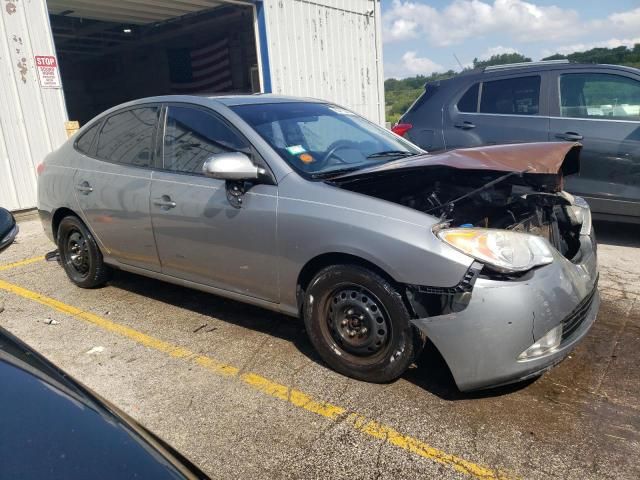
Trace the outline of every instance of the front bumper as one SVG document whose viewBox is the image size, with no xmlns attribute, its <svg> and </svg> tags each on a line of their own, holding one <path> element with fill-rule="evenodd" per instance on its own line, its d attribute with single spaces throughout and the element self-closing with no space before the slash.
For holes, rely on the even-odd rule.
<svg viewBox="0 0 640 480">
<path fill-rule="evenodd" d="M 533 270 L 518 279 L 496 280 L 481 277 L 476 280 L 468 305 L 459 312 L 414 320 L 414 324 L 435 344 L 447 363 L 459 389 L 465 391 L 485 388 L 511 383 L 534 376 L 545 371 L 561 361 L 587 333 L 596 318 L 600 301 L 597 289 L 597 263 L 594 237 L 581 236 L 581 249 L 573 263 L 557 252 L 551 264 Z M 562 342 L 556 350 L 537 358 L 519 362 L 516 357 L 561 322 L 564 326 Z"/>
</svg>

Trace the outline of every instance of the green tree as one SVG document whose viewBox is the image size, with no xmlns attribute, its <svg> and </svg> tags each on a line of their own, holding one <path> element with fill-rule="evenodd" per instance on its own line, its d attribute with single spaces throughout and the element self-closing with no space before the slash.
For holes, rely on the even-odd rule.
<svg viewBox="0 0 640 480">
<path fill-rule="evenodd" d="M 575 52 L 570 54 L 564 55 L 558 53 L 542 59 L 544 60 L 567 59 L 573 63 L 595 63 L 621 65 L 636 67 L 640 67 L 640 44 L 636 44 L 631 48 L 623 46 L 612 48 L 604 48 L 598 47 L 582 52 Z"/>
<path fill-rule="evenodd" d="M 473 68 L 483 68 L 488 66 L 501 65 L 513 63 L 532 62 L 531 58 L 525 56 L 519 53 L 516 52 L 512 53 L 507 53 L 492 55 L 489 59 L 485 60 L 479 60 L 478 58 L 474 58 L 473 63 Z"/>
</svg>

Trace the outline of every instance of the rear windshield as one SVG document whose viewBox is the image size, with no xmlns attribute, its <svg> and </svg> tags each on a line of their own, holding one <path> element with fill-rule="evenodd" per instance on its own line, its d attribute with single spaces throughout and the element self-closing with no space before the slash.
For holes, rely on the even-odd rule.
<svg viewBox="0 0 640 480">
<path fill-rule="evenodd" d="M 407 113 L 415 111 L 422 107 L 422 106 L 434 96 L 438 89 L 438 86 L 435 84 L 425 84 L 424 91 L 409 108 L 407 111 Z"/>
<path fill-rule="evenodd" d="M 282 158 L 299 172 L 311 175 L 336 171 L 361 168 L 422 152 L 411 144 L 390 132 L 349 111 L 330 104 L 303 102 L 287 103 L 246 105 L 230 107 L 244 120 L 259 133 Z"/>
</svg>

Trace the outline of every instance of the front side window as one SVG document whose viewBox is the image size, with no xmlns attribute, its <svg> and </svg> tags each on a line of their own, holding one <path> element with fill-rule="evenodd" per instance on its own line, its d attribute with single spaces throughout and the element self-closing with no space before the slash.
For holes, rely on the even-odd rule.
<svg viewBox="0 0 640 480">
<path fill-rule="evenodd" d="M 560 77 L 560 95 L 561 117 L 586 118 L 640 120 L 640 82 L 627 77 L 611 74 L 589 73 L 578 73 L 574 74 L 565 74 Z"/>
<path fill-rule="evenodd" d="M 483 82 L 482 87 L 480 110 L 481 113 L 522 115 L 537 115 L 539 111 L 540 88 L 541 80 L 540 76 L 529 76 L 514 78 Z"/>
<path fill-rule="evenodd" d="M 202 173 L 204 162 L 212 155 L 225 152 L 238 151 L 247 151 L 249 147 L 248 143 L 232 130 L 229 126 L 216 116 L 205 111 L 191 107 L 172 106 L 168 108 L 164 139 L 164 168 L 173 171 L 189 173 Z"/>
<path fill-rule="evenodd" d="M 314 175 L 361 168 L 375 164 L 420 153 L 421 150 L 384 129 L 351 112 L 329 104 L 305 102 L 244 105 L 231 107 L 238 115 L 260 134 L 283 159 L 299 172 Z"/>
<path fill-rule="evenodd" d="M 146 107 L 132 109 L 113 115 L 107 119 L 99 135 L 96 155 L 100 158 L 112 162 L 142 167 L 150 167 L 153 159 L 153 137 L 157 123 L 158 113 L 158 107 Z"/>
</svg>

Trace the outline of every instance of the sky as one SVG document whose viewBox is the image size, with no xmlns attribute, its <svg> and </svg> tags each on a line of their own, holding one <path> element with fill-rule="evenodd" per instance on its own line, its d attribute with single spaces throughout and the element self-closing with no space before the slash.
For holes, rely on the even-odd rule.
<svg viewBox="0 0 640 480">
<path fill-rule="evenodd" d="M 611 47 L 640 43 L 640 0 L 382 0 L 384 64 L 386 78 L 400 78 L 449 70 L 461 70 L 455 55 L 463 66 L 469 66 L 474 58 L 485 59 L 496 53 L 518 52 L 537 60 L 555 53 L 569 53 L 587 50 L 596 46 Z"/>
</svg>

